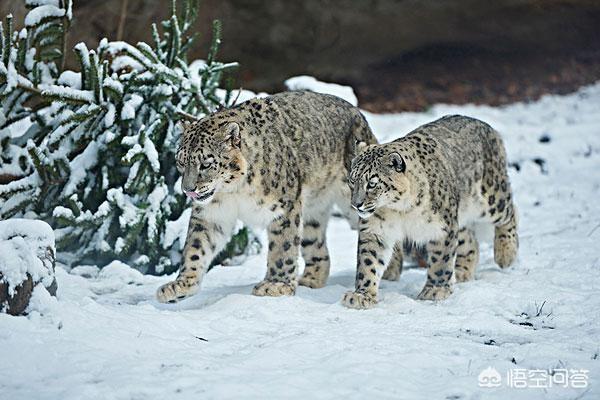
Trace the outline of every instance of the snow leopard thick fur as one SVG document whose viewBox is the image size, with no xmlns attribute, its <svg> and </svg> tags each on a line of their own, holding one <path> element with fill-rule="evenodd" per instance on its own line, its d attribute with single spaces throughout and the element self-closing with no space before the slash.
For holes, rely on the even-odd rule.
<svg viewBox="0 0 600 400">
<path fill-rule="evenodd" d="M 447 116 L 418 128 L 407 135 L 390 143 L 380 145 L 364 143 L 357 144 L 358 154 L 352 161 L 349 182 L 352 189 L 351 201 L 360 216 L 359 229 L 357 270 L 354 291 L 346 293 L 341 302 L 350 308 L 368 308 L 376 304 L 380 280 L 397 244 L 406 240 L 425 245 L 428 259 L 427 282 L 417 298 L 427 300 L 443 300 L 452 293 L 454 281 L 462 282 L 472 279 L 479 257 L 478 243 L 472 228 L 474 223 L 492 224 L 495 230 L 494 259 L 501 268 L 509 267 L 516 259 L 518 247 L 517 216 L 507 172 L 506 152 L 499 134 L 486 123 L 464 116 Z"/>
<path fill-rule="evenodd" d="M 326 228 L 334 203 L 357 224 L 357 218 L 350 208 L 350 190 L 347 183 L 347 174 L 357 141 L 374 145 L 376 140 L 360 110 L 336 96 L 299 91 L 280 93 L 269 97 L 252 99 L 233 108 L 223 110 L 185 126 L 176 162 L 182 177 L 182 189 L 194 202 L 178 278 L 158 288 L 157 297 L 160 302 L 176 302 L 197 292 L 203 277 L 213 257 L 226 245 L 238 220 L 252 227 L 267 228 L 268 236 L 267 272 L 265 278 L 254 287 L 253 294 L 263 296 L 293 295 L 298 284 L 314 288 L 324 287 L 329 274 L 330 262 L 326 241 Z M 302 277 L 297 279 L 299 251 L 306 262 Z M 393 269 L 401 258 L 400 252 Z"/>
</svg>

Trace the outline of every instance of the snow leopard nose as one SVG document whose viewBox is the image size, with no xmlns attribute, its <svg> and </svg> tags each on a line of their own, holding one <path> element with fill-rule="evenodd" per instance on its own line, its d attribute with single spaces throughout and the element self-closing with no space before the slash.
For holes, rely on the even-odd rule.
<svg viewBox="0 0 600 400">
<path fill-rule="evenodd" d="M 362 194 L 360 190 L 354 190 L 351 196 L 351 205 L 354 209 L 358 210 L 362 207 L 364 206 L 365 199 L 366 197 L 364 193 L 363 192 Z"/>
<path fill-rule="evenodd" d="M 182 181 L 182 191 L 185 193 L 195 192 L 195 187 L 196 187 L 195 183 Z"/>
<path fill-rule="evenodd" d="M 353 202 L 351 203 L 353 204 L 351 204 L 354 209 L 359 210 L 361 209 L 364 204 L 364 201 L 360 201 L 359 203 Z"/>
<path fill-rule="evenodd" d="M 196 187 L 198 176 L 197 172 L 190 166 L 186 166 L 183 174 L 182 181 L 182 191 L 186 193 L 189 192 L 194 192 L 196 189 Z"/>
</svg>

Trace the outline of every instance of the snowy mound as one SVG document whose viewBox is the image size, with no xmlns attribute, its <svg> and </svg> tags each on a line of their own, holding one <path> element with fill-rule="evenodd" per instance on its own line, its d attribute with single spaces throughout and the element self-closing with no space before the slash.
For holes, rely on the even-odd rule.
<svg viewBox="0 0 600 400">
<path fill-rule="evenodd" d="M 319 81 L 313 77 L 304 75 L 290 78 L 285 81 L 286 87 L 290 90 L 307 90 L 319 93 L 334 95 L 345 100 L 354 106 L 358 106 L 358 101 L 353 89 L 349 86 L 345 86 L 333 83 L 328 83 Z"/>
<path fill-rule="evenodd" d="M 5 221 L 0 221 L 0 308 L 14 314 L 21 313 L 26 306 L 34 286 L 40 283 L 50 291 L 55 292 L 54 266 L 55 254 L 55 245 L 54 234 L 50 226 L 43 221 L 20 219 L 10 219 Z"/>
</svg>

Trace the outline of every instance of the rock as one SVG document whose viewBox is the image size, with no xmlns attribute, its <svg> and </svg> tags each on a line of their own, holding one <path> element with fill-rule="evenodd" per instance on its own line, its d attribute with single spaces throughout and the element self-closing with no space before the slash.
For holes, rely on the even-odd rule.
<svg viewBox="0 0 600 400">
<path fill-rule="evenodd" d="M 0 311 L 13 315 L 21 315 L 25 313 L 35 287 L 41 283 L 52 296 L 56 294 L 57 286 L 55 275 L 55 243 L 54 234 L 51 227 L 43 221 L 13 218 L 0 222 Z"/>
</svg>

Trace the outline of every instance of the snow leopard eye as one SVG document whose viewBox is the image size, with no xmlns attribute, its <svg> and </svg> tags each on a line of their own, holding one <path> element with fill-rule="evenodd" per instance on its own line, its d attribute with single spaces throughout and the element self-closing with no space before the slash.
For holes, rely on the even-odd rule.
<svg viewBox="0 0 600 400">
<path fill-rule="evenodd" d="M 375 178 L 370 179 L 367 185 L 368 190 L 369 189 L 373 189 L 377 186 L 379 179 L 375 177 Z"/>
<path fill-rule="evenodd" d="M 201 165 L 201 169 L 206 170 L 204 169 L 208 169 L 213 165 L 214 161 L 214 158 L 211 157 L 204 160 Z"/>
</svg>

